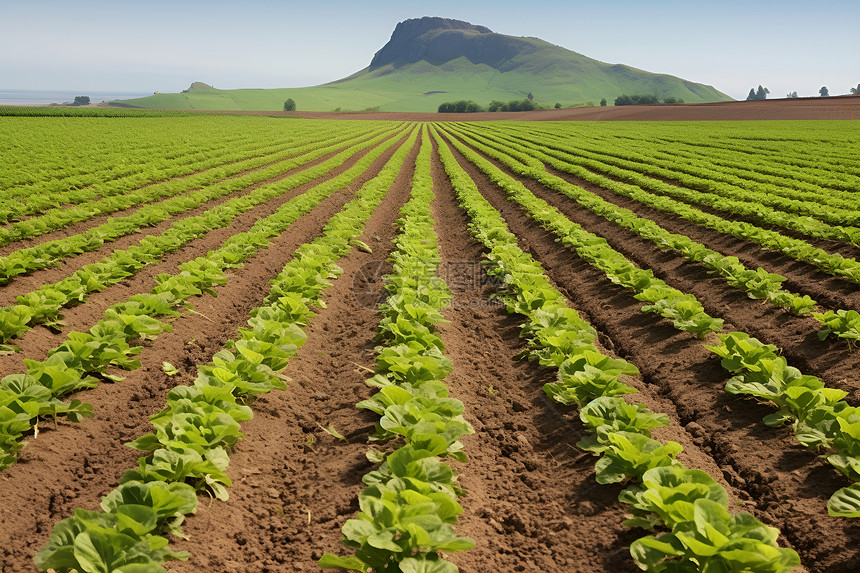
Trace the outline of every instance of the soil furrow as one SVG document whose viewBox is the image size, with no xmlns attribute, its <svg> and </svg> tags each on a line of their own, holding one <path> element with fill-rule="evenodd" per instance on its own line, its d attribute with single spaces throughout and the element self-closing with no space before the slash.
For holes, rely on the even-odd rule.
<svg viewBox="0 0 860 573">
<path fill-rule="evenodd" d="M 334 213 L 338 212 L 354 192 L 377 174 L 394 150 L 388 150 L 355 182 L 326 200 L 314 210 L 300 218 L 285 232 L 238 269 L 228 271 L 229 281 L 224 287 L 216 287 L 217 297 L 204 296 L 191 299 L 198 314 L 185 313 L 173 323 L 173 332 L 163 334 L 145 346 L 140 356 L 142 368 L 128 373 L 122 383 L 101 385 L 77 396 L 95 406 L 95 416 L 76 424 L 63 420 L 43 423 L 39 438 L 30 438 L 21 452 L 18 463 L 0 473 L 0 538 L 9 540 L 0 549 L 5 572 L 35 571 L 31 558 L 48 538 L 56 521 L 70 516 L 74 508 L 97 509 L 100 498 L 116 486 L 122 474 L 135 466 L 140 453 L 123 444 L 151 430 L 148 417 L 164 408 L 166 393 L 177 384 L 192 383 L 196 364 L 208 362 L 227 340 L 235 336 L 237 327 L 244 325 L 250 310 L 260 305 L 268 290 L 268 281 L 279 273 L 298 246 L 313 239 Z M 181 371 L 173 379 L 162 372 L 162 361 L 169 361 Z"/>
<path fill-rule="evenodd" d="M 396 231 L 394 224 L 410 193 L 417 144 L 408 156 L 391 189 L 371 217 L 360 239 L 372 246 L 372 255 L 355 249 L 337 264 L 345 271 L 325 293 L 326 309 L 320 309 L 307 328 L 308 339 L 283 372 L 291 378 L 286 391 L 275 391 L 253 401 L 254 418 L 241 426 L 245 435 L 232 454 L 228 474 L 233 481 L 228 501 L 201 505 L 184 528 L 190 540 L 177 542 L 176 547 L 191 552 L 189 562 L 170 563 L 169 571 L 217 571 L 243 573 L 247 571 L 320 571 L 316 561 L 326 552 L 343 553 L 340 527 L 358 511 L 358 495 L 363 487 L 361 477 L 373 468 L 365 455 L 377 415 L 354 406 L 374 393 L 364 382 L 374 364 L 374 335 L 380 319 L 377 306 L 383 295 L 383 275 L 392 269 L 387 259 Z M 324 430 L 330 426 L 348 438 L 342 442 Z"/>
<path fill-rule="evenodd" d="M 812 572 L 853 571 L 860 552 L 860 528 L 850 520 L 828 517 L 826 510 L 827 499 L 838 489 L 849 484 L 837 471 L 798 444 L 789 428 L 769 428 L 760 419 L 774 410 L 751 400 L 730 396 L 723 389 L 727 377 L 715 356 L 690 334 L 675 330 L 664 318 L 640 312 L 642 303 L 571 252 L 558 246 L 553 237 L 528 218 L 484 176 L 460 158 L 487 198 L 503 215 L 525 249 L 543 263 L 549 275 L 582 313 L 603 335 L 600 339 L 603 344 L 638 367 L 646 384 L 658 395 L 672 400 L 680 423 L 693 438 L 695 443 L 719 465 L 723 476 L 737 491 L 740 503 L 760 520 L 781 530 L 788 543 L 799 552 L 805 566 Z"/>
</svg>

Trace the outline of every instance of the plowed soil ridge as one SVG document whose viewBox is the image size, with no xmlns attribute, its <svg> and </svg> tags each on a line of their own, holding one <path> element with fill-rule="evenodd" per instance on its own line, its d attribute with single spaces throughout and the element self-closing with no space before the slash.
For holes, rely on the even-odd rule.
<svg viewBox="0 0 860 573">
<path fill-rule="evenodd" d="M 124 382 L 103 385 L 79 394 L 79 398 L 95 405 L 95 416 L 76 424 L 61 419 L 55 424 L 48 422 L 36 439 L 30 438 L 22 451 L 18 463 L 0 473 L 0 539 L 9 540 L 0 545 L 0 554 L 5 572 L 36 571 L 31 558 L 46 542 L 55 522 L 71 515 L 74 508 L 97 509 L 100 498 L 115 487 L 122 474 L 135 466 L 140 453 L 123 445 L 150 430 L 148 417 L 164 408 L 166 393 L 177 384 L 191 384 L 196 372 L 195 365 L 208 362 L 227 340 L 235 336 L 237 327 L 244 325 L 250 310 L 259 305 L 268 291 L 268 281 L 279 273 L 297 247 L 318 235 L 325 224 L 365 182 L 374 177 L 394 151 L 387 151 L 355 182 L 327 199 L 314 210 L 300 218 L 268 247 L 247 261 L 242 268 L 230 271 L 227 286 L 216 287 L 217 297 L 203 296 L 192 299 L 197 314 L 185 314 L 173 322 L 173 332 L 160 335 L 155 341 L 146 344 L 141 356 L 142 368 L 126 374 Z M 162 361 L 169 361 L 181 371 L 179 375 L 170 378 L 161 370 Z M 94 323 L 100 314 L 80 319 Z M 86 314 L 86 305 L 79 308 Z"/>
<path fill-rule="evenodd" d="M 786 543 L 798 551 L 805 567 L 814 572 L 853 571 L 860 556 L 860 528 L 850 520 L 828 517 L 825 504 L 832 493 L 848 484 L 845 478 L 813 453 L 798 445 L 790 428 L 769 428 L 760 419 L 774 410 L 751 400 L 730 396 L 723 389 L 727 377 L 715 356 L 690 334 L 677 331 L 664 318 L 640 312 L 642 303 L 568 250 L 560 248 L 552 236 L 527 217 L 482 174 L 461 156 L 460 160 L 487 199 L 501 212 L 525 249 L 542 262 L 548 274 L 595 328 L 604 333 L 601 342 L 638 367 L 646 384 L 673 402 L 681 424 L 693 438 L 695 443 L 719 465 L 724 478 L 737 490 L 743 508 L 765 523 L 781 529 Z"/>
</svg>

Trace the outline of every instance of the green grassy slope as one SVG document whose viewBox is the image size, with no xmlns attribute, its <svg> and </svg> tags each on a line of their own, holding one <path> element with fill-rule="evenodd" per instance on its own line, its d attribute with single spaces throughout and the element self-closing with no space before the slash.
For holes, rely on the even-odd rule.
<svg viewBox="0 0 860 573">
<path fill-rule="evenodd" d="M 566 107 L 598 102 L 605 97 L 611 104 L 618 95 L 655 95 L 661 99 L 672 96 L 690 103 L 732 100 L 712 87 L 664 74 L 655 74 L 618 64 L 606 64 L 536 38 L 521 38 L 492 33 L 487 29 L 462 22 L 435 18 L 423 18 L 399 23 L 390 41 L 378 52 L 369 67 L 341 80 L 319 86 L 302 88 L 218 90 L 197 82 L 185 93 L 156 95 L 120 102 L 135 107 L 170 109 L 233 110 L 281 110 L 287 98 L 295 99 L 298 111 L 359 111 L 363 110 L 433 112 L 442 102 L 466 99 L 485 105 L 494 100 L 522 99 L 531 92 L 536 102 L 549 107 L 559 103 Z"/>
</svg>

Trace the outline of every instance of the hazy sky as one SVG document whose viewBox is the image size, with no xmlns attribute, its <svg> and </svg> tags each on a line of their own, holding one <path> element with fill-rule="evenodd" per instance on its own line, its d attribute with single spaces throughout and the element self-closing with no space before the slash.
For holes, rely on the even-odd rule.
<svg viewBox="0 0 860 573">
<path fill-rule="evenodd" d="M 442 16 L 484 25 L 497 32 L 517 36 L 534 36 L 602 61 L 628 65 L 712 85 L 735 98 L 744 99 L 750 88 L 763 84 L 775 98 L 795 90 L 801 95 L 816 95 L 823 84 L 835 96 L 860 83 L 860 4 L 857 0 L 779 1 L 731 0 L 703 3 L 690 1 L 466 0 L 385 0 L 373 2 L 328 0 L 298 2 L 267 0 L 155 0 L 128 2 L 124 0 L 0 0 L 0 88 L 11 89 L 177 92 L 200 80 L 223 89 L 246 87 L 269 88 L 315 85 L 344 77 L 367 66 L 375 52 L 388 41 L 397 21 L 424 16 Z"/>
</svg>

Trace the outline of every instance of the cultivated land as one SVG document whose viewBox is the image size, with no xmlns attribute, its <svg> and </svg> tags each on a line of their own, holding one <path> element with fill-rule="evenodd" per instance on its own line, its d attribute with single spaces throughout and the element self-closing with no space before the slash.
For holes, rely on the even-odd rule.
<svg viewBox="0 0 860 573">
<path fill-rule="evenodd" d="M 29 572 L 44 568 L 140 566 L 132 571 L 313 571 L 356 553 L 340 544 L 344 533 L 364 548 L 363 561 L 397 558 L 404 571 L 511 571 L 632 571 L 676 561 L 695 571 L 708 561 L 761 570 L 855 571 L 860 563 L 860 355 L 853 349 L 860 336 L 860 208 L 860 121 L 686 122 L 457 122 L 403 115 L 390 122 L 193 114 L 167 117 L 4 117 L 0 139 L 4 168 L 0 180 L 0 344 L 0 558 L 5 572 Z M 829 109 L 850 110 L 854 100 L 834 99 Z M 347 521 L 364 511 L 366 526 Z"/>
</svg>

